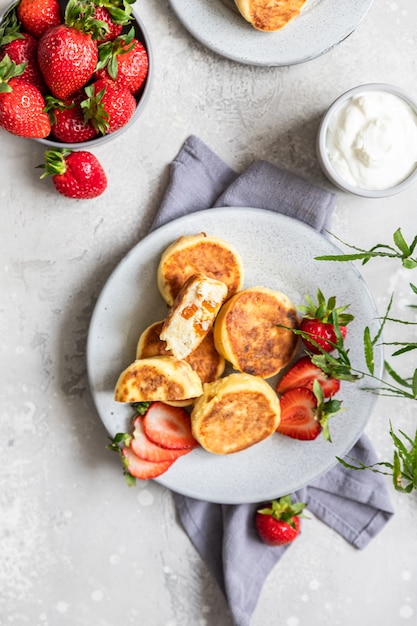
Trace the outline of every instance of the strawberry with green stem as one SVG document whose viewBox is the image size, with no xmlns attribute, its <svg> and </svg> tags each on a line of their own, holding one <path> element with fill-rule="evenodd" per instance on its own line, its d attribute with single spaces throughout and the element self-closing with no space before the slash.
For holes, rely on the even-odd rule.
<svg viewBox="0 0 417 626">
<path fill-rule="evenodd" d="M 328 352 L 332 352 L 338 345 L 342 345 L 347 333 L 347 324 L 354 319 L 352 315 L 345 312 L 349 305 L 336 308 L 336 297 L 332 296 L 327 301 L 320 289 L 317 290 L 317 303 L 309 296 L 305 296 L 308 305 L 300 305 L 298 308 L 303 316 L 300 323 L 300 332 L 302 340 L 307 349 L 314 354 L 318 354 L 323 351 Z"/>
<path fill-rule="evenodd" d="M 327 441 L 331 442 L 330 432 L 328 423 L 331 418 L 341 411 L 341 401 L 331 398 L 325 401 L 324 394 L 319 382 L 315 379 L 312 390 L 306 388 L 300 387 L 288 390 L 280 397 L 281 417 L 277 432 L 295 439 L 306 441 L 310 441 L 315 439 L 322 433 L 324 437 Z"/>
<path fill-rule="evenodd" d="M 55 97 L 64 100 L 72 96 L 88 82 L 92 76 L 98 60 L 98 49 L 96 40 L 107 26 L 102 22 L 94 19 L 94 6 L 90 3 L 83 3 L 76 0 L 69 0 L 66 9 L 63 24 L 49 28 L 39 40 L 38 51 L 38 61 L 40 69 L 51 92 Z"/>
<path fill-rule="evenodd" d="M 98 133 L 104 135 L 120 129 L 130 120 L 136 108 L 136 101 L 131 92 L 124 88 L 118 86 L 112 81 L 100 79 L 85 87 L 87 97 L 81 104 L 85 120 L 91 123 Z"/>
<path fill-rule="evenodd" d="M 98 133 L 89 121 L 85 121 L 83 112 L 81 107 L 81 103 L 86 96 L 84 90 L 80 90 L 73 97 L 63 101 L 48 95 L 45 99 L 46 103 L 45 111 L 48 112 L 51 123 L 51 133 L 57 139 L 65 143 L 78 143 L 90 140 L 97 137 Z"/>
<path fill-rule="evenodd" d="M 12 134 L 24 137 L 39 138 L 46 138 L 50 133 L 51 128 L 48 116 L 44 111 L 45 100 L 37 87 L 21 78 L 25 68 L 25 64 L 17 64 L 6 55 L 0 62 L 0 126 Z"/>
<path fill-rule="evenodd" d="M 303 513 L 306 504 L 301 502 L 291 503 L 291 497 L 287 495 L 282 497 L 278 500 L 272 500 L 267 506 L 257 510 L 255 516 L 255 526 L 260 539 L 266 544 L 270 546 L 279 546 L 286 545 L 294 541 L 299 534 L 300 530 L 300 518 L 306 517 Z"/>
<path fill-rule="evenodd" d="M 41 179 L 51 175 L 55 187 L 58 192 L 67 197 L 77 199 L 87 199 L 94 198 L 102 194 L 105 190 L 107 186 L 107 180 L 105 172 L 97 158 L 88 151 L 73 151 L 65 149 L 61 150 L 50 150 L 45 153 L 45 163 L 39 166 L 45 169 L 45 172 L 41 175 Z"/>
<path fill-rule="evenodd" d="M 17 19 L 15 10 L 7 13 L 0 27 L 0 60 L 6 55 L 18 65 L 25 62 L 25 70 L 19 77 L 34 85 L 44 94 L 46 91 L 46 85 L 38 65 L 37 56 L 37 50 L 38 42 L 31 34 L 21 32 L 21 26 Z"/>
<path fill-rule="evenodd" d="M 115 40 L 99 45 L 99 61 L 96 68 L 95 74 L 95 78 L 108 78 L 116 82 L 116 84 L 127 89 L 133 94 L 137 94 L 142 87 L 148 74 L 148 68 L 149 64 L 147 51 L 141 42 L 134 37 L 135 33 L 132 27 L 127 34 L 119 36 Z"/>
<path fill-rule="evenodd" d="M 98 42 L 101 43 L 114 40 L 118 36 L 120 35 L 124 27 L 130 25 L 132 18 L 132 8 L 131 6 L 135 0 L 92 0 L 95 6 L 94 15 L 95 18 L 106 23 L 108 28 L 107 32 L 98 37 Z"/>
</svg>

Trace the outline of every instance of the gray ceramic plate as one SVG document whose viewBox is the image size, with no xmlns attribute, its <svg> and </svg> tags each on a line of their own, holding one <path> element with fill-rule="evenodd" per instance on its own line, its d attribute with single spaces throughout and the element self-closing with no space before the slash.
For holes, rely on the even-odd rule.
<svg viewBox="0 0 417 626">
<path fill-rule="evenodd" d="M 337 249 L 326 239 L 304 224 L 273 212 L 248 208 L 222 208 L 198 212 L 171 222 L 152 233 L 135 246 L 113 272 L 99 297 L 91 322 L 88 340 L 87 363 L 90 386 L 99 415 L 110 435 L 129 431 L 133 413 L 132 408 L 113 401 L 114 386 L 121 371 L 134 360 L 137 341 L 141 332 L 151 323 L 165 317 L 167 308 L 158 291 L 156 278 L 159 259 L 164 249 L 179 236 L 203 231 L 226 239 L 241 252 L 245 270 L 245 287 L 261 285 L 284 291 L 296 306 L 304 302 L 304 294 L 315 295 L 319 286 L 327 297 L 335 294 L 339 305 L 350 303 L 350 310 L 355 317 L 350 326 L 348 342 L 352 364 L 365 372 L 362 339 L 363 328 L 369 324 L 373 336 L 378 328 L 376 308 L 364 282 L 354 265 L 313 260 L 315 256 L 335 253 Z M 363 431 L 372 410 L 376 396 L 361 389 L 358 383 L 342 383 L 341 397 L 345 410 L 331 421 L 332 444 L 320 437 L 312 442 L 301 442 L 277 434 L 245 451 L 222 457 L 198 449 L 176 461 L 172 467 L 157 480 L 161 484 L 177 492 L 199 499 L 224 503 L 256 502 L 292 492 L 322 474 L 336 463 L 335 457 L 347 453 Z M 376 353 L 376 375 L 380 374 L 382 366 L 382 353 Z"/>
<path fill-rule="evenodd" d="M 189 32 L 206 47 L 229 59 L 246 64 L 265 66 L 287 66 L 311 60 L 328 51 L 349 36 L 356 28 L 369 9 L 373 0 L 307 0 L 300 15 L 284 28 L 273 33 L 258 32 L 237 13 L 233 0 L 170 0 L 171 5 L 178 18 Z"/>
</svg>

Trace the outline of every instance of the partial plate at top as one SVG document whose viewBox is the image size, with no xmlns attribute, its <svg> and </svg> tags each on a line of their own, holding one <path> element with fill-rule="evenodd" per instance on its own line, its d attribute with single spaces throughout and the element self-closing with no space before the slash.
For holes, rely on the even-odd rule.
<svg viewBox="0 0 417 626">
<path fill-rule="evenodd" d="M 282 29 L 272 33 L 257 31 L 235 10 L 233 0 L 170 0 L 171 7 L 186 29 L 203 45 L 222 56 L 241 63 L 262 66 L 288 66 L 304 62 L 317 57 L 328 51 L 345 39 L 355 30 L 374 0 L 307 0 L 299 16 Z"/>
<path fill-rule="evenodd" d="M 148 235 L 132 249 L 111 274 L 97 302 L 90 325 L 87 349 L 87 365 L 90 387 L 100 417 L 111 437 L 120 432 L 131 432 L 132 407 L 113 401 L 114 389 L 119 375 L 135 358 L 136 347 L 140 334 L 148 325 L 165 317 L 168 309 L 157 288 L 157 269 L 162 252 L 179 236 L 202 232 L 220 237 L 236 247 L 242 257 L 245 273 L 244 287 L 261 285 L 284 292 L 296 306 L 303 304 L 306 293 L 314 297 L 320 287 L 327 297 L 336 296 L 338 306 L 347 304 L 355 319 L 349 326 L 347 345 L 352 364 L 357 370 L 366 371 L 363 349 L 363 329 L 369 325 L 373 337 L 379 328 L 378 315 L 364 280 L 352 264 L 315 260 L 316 256 L 341 253 L 331 242 L 303 223 L 271 211 L 248 208 L 220 208 L 200 211 L 170 222 Z M 375 395 L 361 389 L 361 383 L 342 383 L 340 398 L 343 402 L 344 411 L 331 420 L 330 426 L 333 442 L 329 443 L 322 436 L 311 442 L 298 441 L 278 434 L 242 452 L 221 456 L 197 449 L 179 459 L 156 481 L 172 490 L 202 500 L 232 504 L 265 500 L 295 491 L 330 469 L 336 462 L 336 456 L 344 456 L 358 439 L 366 425 L 375 401 Z M 382 352 L 378 347 L 375 356 L 375 376 L 380 375 L 382 367 Z"/>
</svg>

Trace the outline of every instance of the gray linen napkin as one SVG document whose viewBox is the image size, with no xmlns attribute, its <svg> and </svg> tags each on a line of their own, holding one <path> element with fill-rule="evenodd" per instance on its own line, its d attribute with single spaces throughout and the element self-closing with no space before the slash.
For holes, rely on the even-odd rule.
<svg viewBox="0 0 417 626">
<path fill-rule="evenodd" d="M 203 209 L 224 206 L 247 206 L 277 211 L 301 220 L 322 233 L 328 228 L 335 203 L 334 195 L 313 186 L 290 173 L 279 169 L 266 161 L 256 161 L 239 176 L 232 170 L 197 137 L 190 136 L 171 165 L 171 179 L 163 201 L 152 226 L 154 229 L 175 218 Z M 266 578 L 289 546 L 269 547 L 259 541 L 254 525 L 254 516 L 259 504 L 228 505 L 208 503 L 173 493 L 180 520 L 190 539 L 213 574 L 226 597 L 236 626 L 248 626 Z M 306 502 L 308 510 L 341 535 L 356 548 L 362 549 L 382 528 L 394 513 L 384 479 L 380 474 L 363 471 L 354 472 L 338 464 L 327 473 L 292 495 L 294 500 Z M 348 455 L 367 465 L 378 461 L 368 437 L 363 434 Z"/>
</svg>

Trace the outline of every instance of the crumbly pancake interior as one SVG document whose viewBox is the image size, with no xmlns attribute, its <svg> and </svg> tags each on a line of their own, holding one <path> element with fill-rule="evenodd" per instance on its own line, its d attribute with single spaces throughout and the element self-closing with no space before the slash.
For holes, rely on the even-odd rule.
<svg viewBox="0 0 417 626">
<path fill-rule="evenodd" d="M 215 347 L 214 340 L 213 330 L 211 329 L 204 339 L 190 355 L 185 359 L 199 376 L 203 383 L 212 382 L 221 376 L 225 368 L 225 360 L 223 356 L 219 354 Z M 136 356 L 137 359 L 155 356 L 161 356 L 172 355 L 168 349 L 167 351 L 166 343 L 159 337 L 165 320 L 163 320 L 153 324 L 143 331 L 138 342 Z"/>
</svg>

